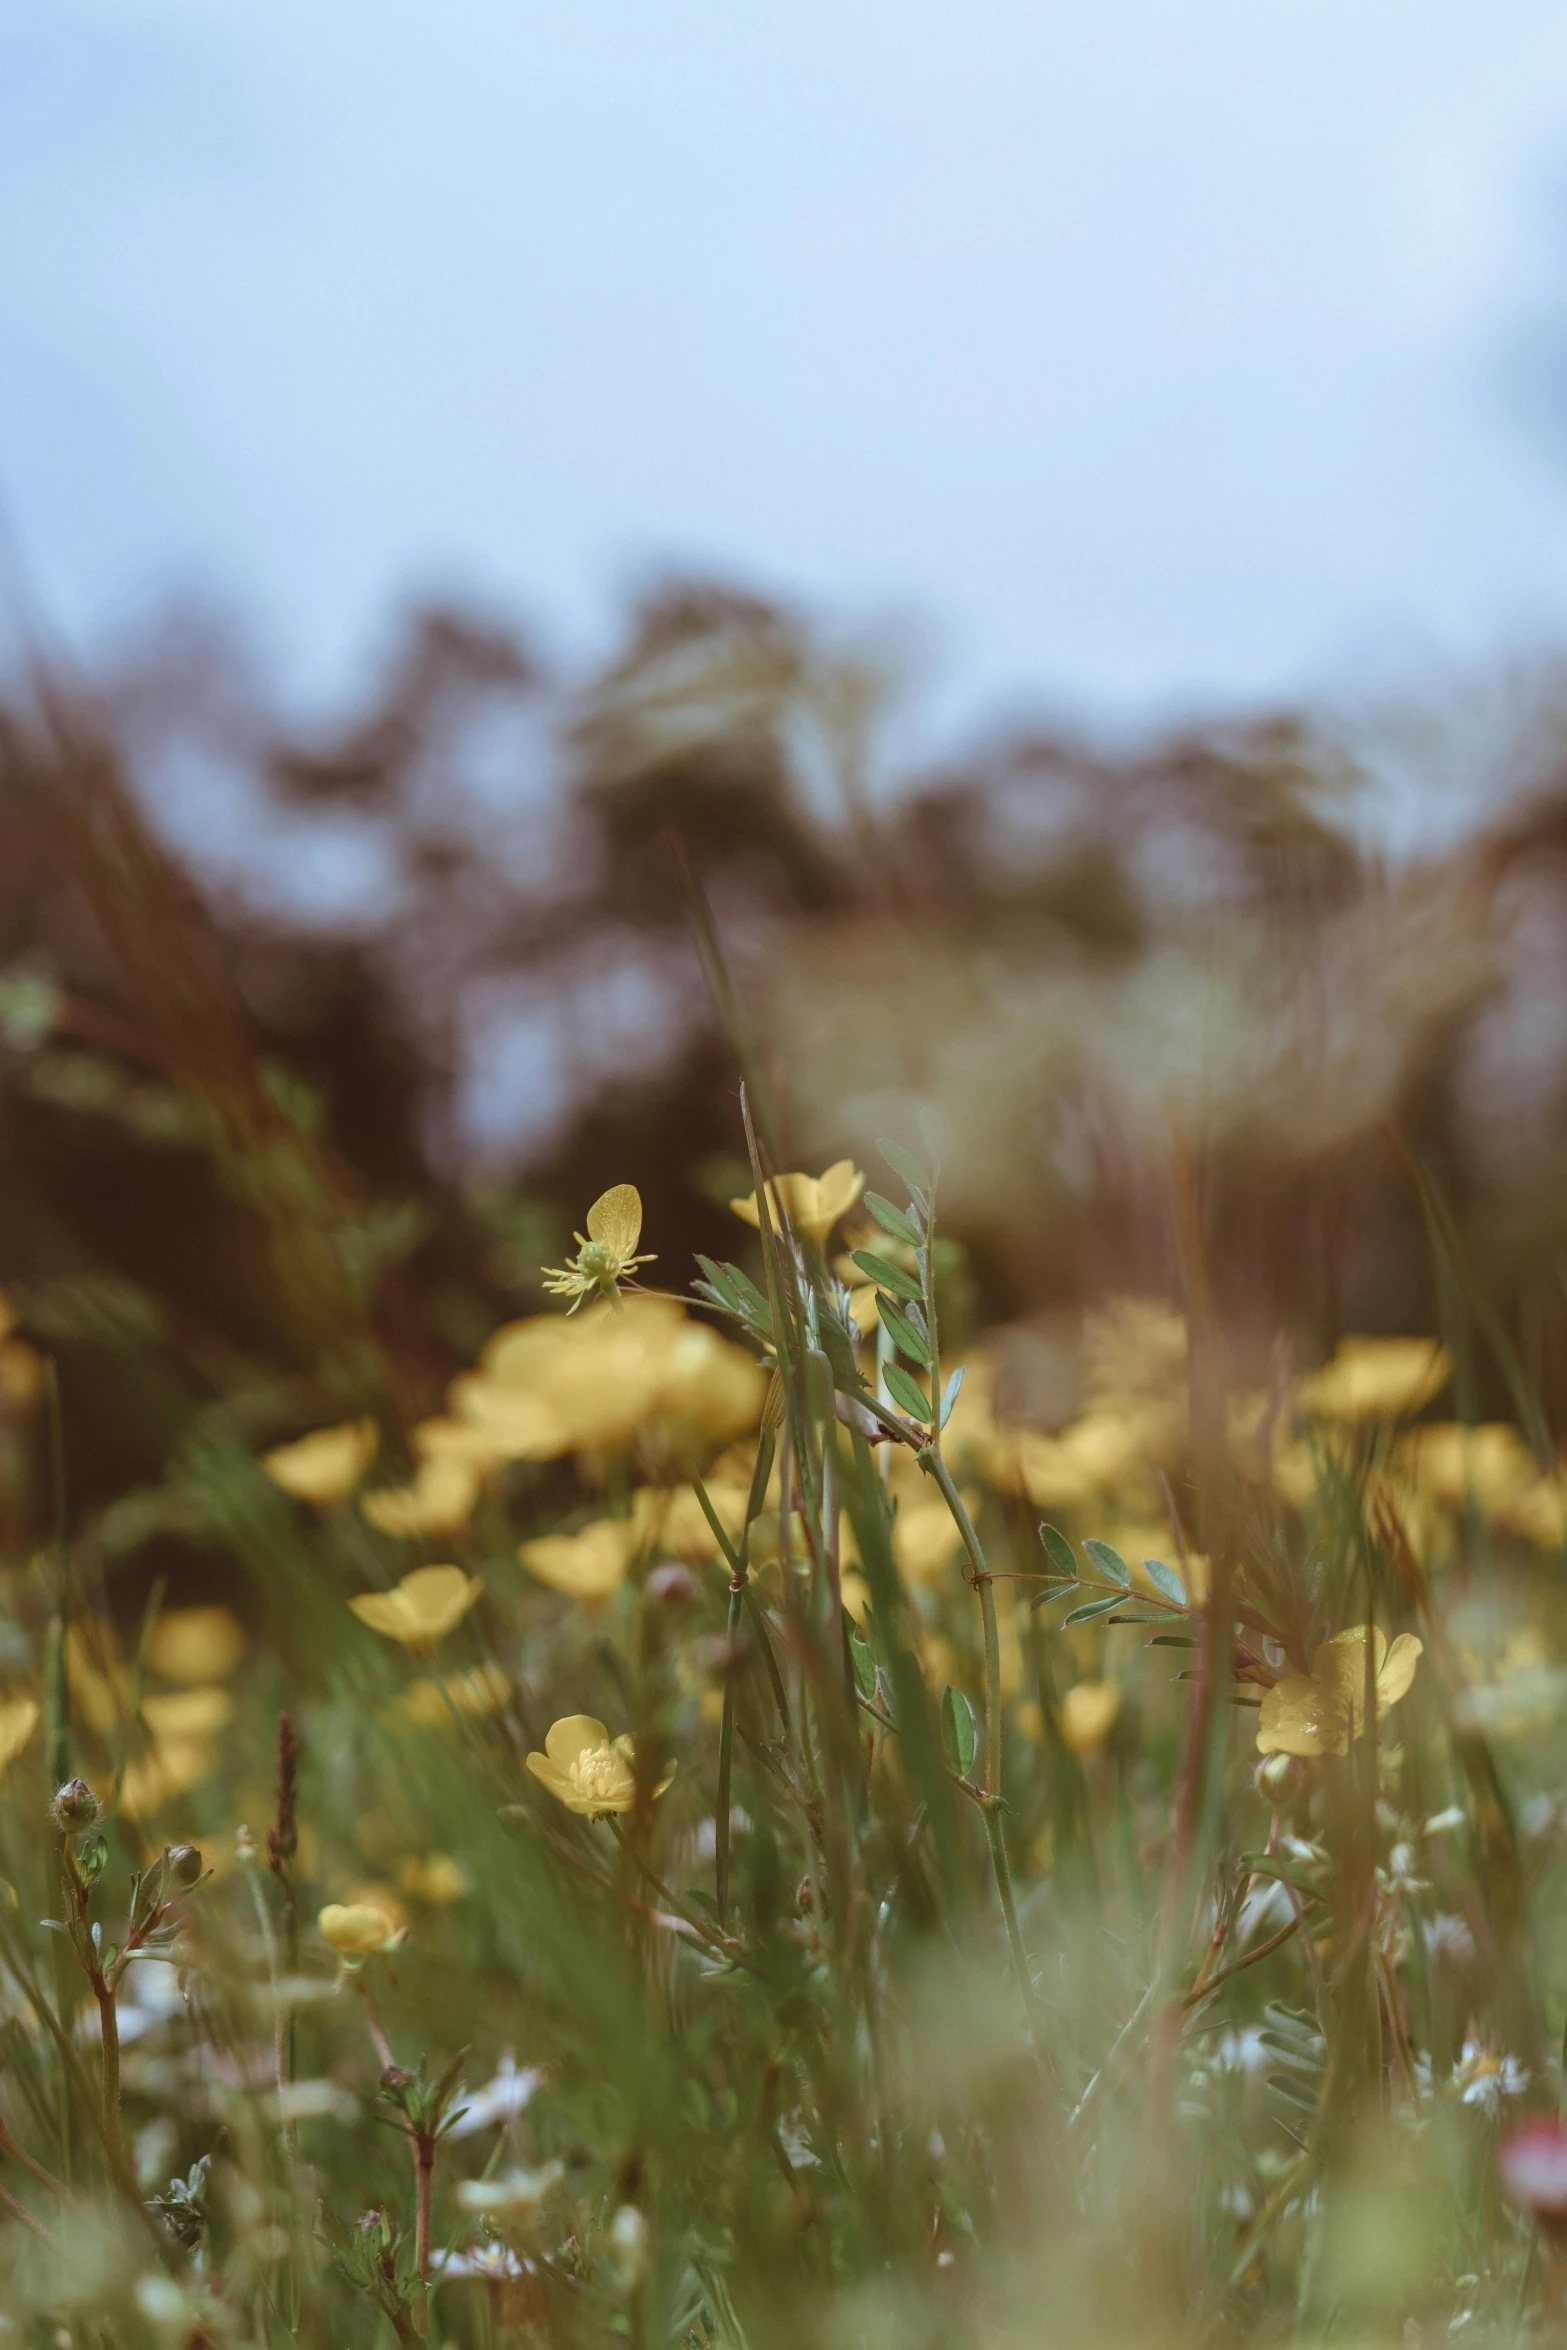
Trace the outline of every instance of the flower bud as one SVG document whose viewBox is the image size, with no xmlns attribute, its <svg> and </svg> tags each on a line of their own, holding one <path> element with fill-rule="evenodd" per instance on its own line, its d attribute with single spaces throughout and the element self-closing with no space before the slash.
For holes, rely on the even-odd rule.
<svg viewBox="0 0 1567 2350">
<path fill-rule="evenodd" d="M 408 2069 L 394 2062 L 384 2067 L 380 2076 L 380 2086 L 388 2095 L 399 2096 L 412 2085 L 414 2076 Z"/>
<path fill-rule="evenodd" d="M 189 1845 L 179 1845 L 168 1849 L 169 1876 L 172 1882 L 187 1889 L 194 1886 L 203 1874 L 203 1860 L 199 1849 Z"/>
<path fill-rule="evenodd" d="M 90 1827 L 98 1821 L 101 1811 L 100 1801 L 88 1784 L 79 1777 L 74 1777 L 59 1788 L 51 1804 L 51 1816 L 62 1833 L 71 1834 Z"/>
<path fill-rule="evenodd" d="M 648 1575 L 644 1588 L 647 1601 L 668 1605 L 688 1604 L 698 1596 L 698 1584 L 688 1568 L 676 1561 L 664 1561 Z"/>
<path fill-rule="evenodd" d="M 1300 1758 L 1283 1752 L 1274 1752 L 1266 1756 L 1257 1766 L 1254 1780 L 1258 1790 L 1276 1809 L 1287 1809 L 1299 1800 L 1309 1784 L 1309 1776 Z"/>
</svg>

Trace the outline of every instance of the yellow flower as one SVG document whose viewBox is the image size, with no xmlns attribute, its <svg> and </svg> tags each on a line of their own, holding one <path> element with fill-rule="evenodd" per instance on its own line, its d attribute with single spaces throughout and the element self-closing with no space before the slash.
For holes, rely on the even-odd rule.
<svg viewBox="0 0 1567 2350">
<path fill-rule="evenodd" d="M 157 1617 L 149 1645 L 148 1661 L 162 1678 L 184 1684 L 205 1683 L 226 1679 L 237 1667 L 246 1647 L 246 1634 L 236 1617 L 225 1607 L 212 1605 L 170 1610 Z"/>
<path fill-rule="evenodd" d="M 1433 1339 L 1387 1338 L 1345 1336 L 1331 1362 L 1300 1383 L 1299 1398 L 1305 1410 L 1314 1417 L 1353 1423 L 1400 1419 L 1415 1412 L 1436 1395 L 1451 1374 L 1451 1357 L 1444 1345 Z"/>
<path fill-rule="evenodd" d="M 191 1790 L 210 1774 L 218 1762 L 218 1750 L 209 1737 L 202 1735 L 175 1735 L 159 1737 L 147 1753 L 127 1766 L 121 1788 L 120 1807 L 126 1819 L 141 1819 Z"/>
<path fill-rule="evenodd" d="M 640 1545 L 640 1536 L 634 1520 L 599 1520 L 574 1535 L 549 1535 L 521 1544 L 518 1557 L 536 1579 L 557 1591 L 589 1602 L 604 1601 L 618 1589 Z"/>
<path fill-rule="evenodd" d="M 1278 1752 L 1305 1757 L 1346 1753 L 1351 1737 L 1360 1733 L 1365 1708 L 1366 1627 L 1357 1625 L 1335 1636 L 1317 1649 L 1311 1675 L 1289 1675 L 1279 1681 L 1263 1698 L 1256 1743 L 1260 1754 Z M 1402 1633 L 1389 1647 L 1380 1627 L 1374 1627 L 1372 1641 L 1377 1712 L 1379 1719 L 1410 1690 L 1423 1646 L 1419 1637 Z"/>
<path fill-rule="evenodd" d="M 326 1510 L 344 1502 L 366 1474 L 378 1448 L 379 1436 L 375 1421 L 368 1417 L 316 1431 L 264 1454 L 261 1465 L 274 1482 L 292 1497 Z"/>
<path fill-rule="evenodd" d="M 397 1870 L 398 1882 L 402 1890 L 427 1906 L 448 1906 L 464 1899 L 471 1889 L 470 1880 L 460 1864 L 449 1854 L 438 1852 L 423 1856 L 408 1856 Z"/>
<path fill-rule="evenodd" d="M 483 1591 L 481 1579 L 452 1564 L 421 1566 L 404 1576 L 391 1592 L 359 1595 L 348 1602 L 362 1623 L 418 1653 L 429 1650 L 464 1618 Z"/>
<path fill-rule="evenodd" d="M 482 1718 L 500 1711 L 511 1694 L 511 1680 L 500 1666 L 491 1661 L 457 1676 L 421 1679 L 402 1692 L 397 1707 L 406 1718 L 423 1728 L 449 1727 L 454 1713 L 461 1718 Z"/>
<path fill-rule="evenodd" d="M 327 1904 L 318 1914 L 318 1928 L 326 1942 L 342 1957 L 358 1958 L 395 1949 L 403 1939 L 406 1929 L 396 1925 L 382 1908 L 366 1901 L 348 1904 Z"/>
<path fill-rule="evenodd" d="M 546 1734 L 545 1753 L 530 1752 L 525 1761 L 529 1772 L 570 1810 L 594 1819 L 631 1810 L 635 1800 L 634 1750 L 630 1737 L 624 1735 L 612 1741 L 604 1725 L 593 1717 L 575 1715 L 558 1720 Z M 661 1796 L 673 1775 L 671 1771 L 653 1792 Z"/>
<path fill-rule="evenodd" d="M 1462 1510 L 1471 1499 L 1488 1514 L 1508 1503 L 1539 1476 L 1535 1458 L 1516 1429 L 1504 1422 L 1471 1426 L 1456 1423 L 1433 1423 L 1413 1431 L 1400 1448 L 1399 1467 L 1419 1491 L 1455 1510 Z"/>
<path fill-rule="evenodd" d="M 1506 1526 L 1542 1548 L 1559 1549 L 1567 1545 L 1567 1480 L 1560 1470 L 1538 1478 L 1506 1500 L 1496 1512 Z"/>
<path fill-rule="evenodd" d="M 590 1296 L 599 1295 L 618 1302 L 620 1283 L 642 1265 L 656 1261 L 655 1256 L 635 1254 L 642 1224 L 642 1204 L 636 1187 L 622 1183 L 604 1192 L 587 1213 L 587 1234 L 573 1233 L 579 1245 L 577 1257 L 565 1268 L 544 1270 L 544 1286 L 549 1293 L 572 1298 L 571 1314 Z"/>
<path fill-rule="evenodd" d="M 1095 1682 L 1079 1682 L 1064 1693 L 1058 1709 L 1058 1725 L 1064 1742 L 1076 1754 L 1085 1754 L 1104 1742 L 1113 1727 L 1120 1711 L 1122 1695 L 1120 1684 L 1113 1680 Z"/>
<path fill-rule="evenodd" d="M 0 1702 L 0 1770 L 7 1768 L 25 1748 L 39 1720 L 40 1709 L 36 1701 L 23 1694 Z"/>
<path fill-rule="evenodd" d="M 773 1230 L 781 1229 L 781 1209 L 794 1231 L 821 1249 L 835 1223 L 856 1203 L 864 1187 L 864 1175 L 846 1158 L 828 1167 L 819 1178 L 797 1173 L 783 1175 L 765 1184 Z M 755 1191 L 729 1202 L 734 1213 L 754 1228 L 760 1229 L 760 1213 Z"/>
<path fill-rule="evenodd" d="M 360 1507 L 365 1518 L 381 1532 L 401 1538 L 458 1534 L 467 1524 L 477 1499 L 482 1477 L 473 1464 L 451 1454 L 422 1461 L 411 1484 L 377 1489 L 361 1496 Z"/>
<path fill-rule="evenodd" d="M 1093 1411 L 1053 1436 L 1027 1429 L 1000 1429 L 979 1445 L 979 1458 L 988 1480 L 1004 1490 L 1024 1493 L 1036 1508 L 1067 1507 L 1086 1502 L 1118 1485 L 1149 1455 L 1149 1438 L 1158 1434 L 1142 1413 Z"/>
<path fill-rule="evenodd" d="M 688 1486 L 672 1491 L 661 1487 L 643 1486 L 632 1495 L 632 1522 L 637 1529 L 638 1545 L 695 1565 L 719 1555 L 720 1547 L 692 1488 Z M 715 1477 L 708 1480 L 705 1488 L 721 1525 L 732 1540 L 738 1542 L 749 1496 L 749 1485 Z"/>
<path fill-rule="evenodd" d="M 167 1694 L 145 1696 L 141 1710 L 144 1721 L 159 1741 L 207 1737 L 228 1726 L 233 1717 L 234 1703 L 228 1692 L 217 1686 L 198 1686 Z"/>
<path fill-rule="evenodd" d="M 481 1428 L 459 1420 L 437 1416 L 418 1422 L 410 1432 L 411 1449 L 419 1462 L 458 1461 L 471 1468 L 481 1479 L 502 1465 L 507 1457 L 504 1448 Z"/>
</svg>

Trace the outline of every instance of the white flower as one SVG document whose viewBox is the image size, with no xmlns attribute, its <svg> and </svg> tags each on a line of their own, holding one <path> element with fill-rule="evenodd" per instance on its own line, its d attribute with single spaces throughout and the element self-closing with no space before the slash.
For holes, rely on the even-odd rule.
<svg viewBox="0 0 1567 2350">
<path fill-rule="evenodd" d="M 1462 2103 L 1494 2116 L 1499 2112 L 1502 2098 L 1520 2096 L 1528 2084 L 1529 2074 L 1512 2054 L 1498 2055 L 1477 2042 L 1466 2040 L 1459 2063 L 1454 2069 L 1451 2086 Z"/>
<path fill-rule="evenodd" d="M 1466 1920 L 1457 1913 L 1439 1913 L 1423 1923 L 1422 1931 L 1427 1951 L 1431 1958 L 1457 1966 L 1471 1965 L 1477 1954 L 1473 1934 Z"/>
<path fill-rule="evenodd" d="M 534 2263 L 520 2259 L 512 2249 L 499 2243 L 483 2243 L 463 2252 L 439 2252 L 432 2256 L 432 2268 L 446 2281 L 465 2278 L 477 2278 L 487 2280 L 514 2279 L 534 2272 Z"/>
<path fill-rule="evenodd" d="M 521 2114 L 530 2101 L 543 2076 L 537 2068 L 517 2068 L 510 2050 L 502 2055 L 496 2073 L 486 2085 L 464 2095 L 464 2110 L 446 2134 L 450 2138 L 465 2137 L 498 2122 L 509 2122 Z"/>
<path fill-rule="evenodd" d="M 457 2200 L 465 2210 L 484 2213 L 515 2212 L 530 2209 L 541 2201 L 559 2182 L 563 2174 L 563 2164 L 553 2159 L 536 2170 L 513 2169 L 493 2178 L 461 2181 L 457 2189 Z"/>
</svg>

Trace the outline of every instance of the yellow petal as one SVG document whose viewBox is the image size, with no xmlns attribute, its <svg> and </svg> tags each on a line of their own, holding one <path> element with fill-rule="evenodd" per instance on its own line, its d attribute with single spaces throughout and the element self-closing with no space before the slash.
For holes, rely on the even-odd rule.
<svg viewBox="0 0 1567 2350">
<path fill-rule="evenodd" d="M 864 1188 L 865 1176 L 846 1158 L 830 1165 L 817 1180 L 817 1212 L 821 1222 L 821 1238 L 855 1204 Z"/>
<path fill-rule="evenodd" d="M 553 1589 L 589 1602 L 606 1600 L 620 1586 L 640 1543 L 639 1529 L 634 1521 L 602 1520 L 576 1534 L 541 1537 L 521 1544 L 518 1556 L 534 1577 Z"/>
<path fill-rule="evenodd" d="M 1331 1362 L 1301 1383 L 1298 1396 L 1307 1411 L 1318 1417 L 1351 1423 L 1407 1417 L 1431 1399 L 1446 1382 L 1452 1369 L 1449 1351 L 1435 1339 L 1348 1337 L 1342 1340 Z"/>
<path fill-rule="evenodd" d="M 263 1456 L 262 1466 L 275 1483 L 294 1498 L 328 1509 L 344 1501 L 366 1474 L 378 1447 L 378 1431 L 374 1419 L 366 1418 L 313 1432 L 289 1444 L 277 1447 Z"/>
<path fill-rule="evenodd" d="M 1423 1652 L 1423 1642 L 1416 1636 L 1405 1633 L 1398 1636 L 1387 1651 L 1386 1658 L 1377 1676 L 1378 1712 L 1384 1712 L 1403 1697 L 1412 1686 L 1419 1658 Z"/>
<path fill-rule="evenodd" d="M 383 1488 L 362 1495 L 360 1507 L 367 1520 L 383 1532 L 398 1538 L 456 1534 L 466 1526 L 478 1497 L 481 1473 L 467 1460 L 451 1456 L 422 1461 L 413 1484 Z"/>
<path fill-rule="evenodd" d="M 605 1724 L 593 1717 L 574 1715 L 556 1720 L 545 1736 L 546 1757 L 559 1770 L 566 1771 L 585 1753 L 611 1744 Z"/>
<path fill-rule="evenodd" d="M 370 1628 L 415 1650 L 431 1647 L 465 1617 L 482 1592 L 482 1581 L 454 1565 L 442 1564 L 417 1568 L 403 1578 L 392 1592 L 362 1594 L 348 1601 L 353 1612 Z"/>
<path fill-rule="evenodd" d="M 235 1670 L 245 1651 L 246 1637 L 243 1627 L 227 1607 L 212 1605 L 169 1610 L 158 1617 L 149 1642 L 148 1662 L 164 1679 L 186 1684 L 222 1681 Z"/>
<path fill-rule="evenodd" d="M 0 1703 L 0 1770 L 4 1769 L 22 1752 L 36 1728 L 40 1712 L 37 1702 L 28 1696 L 18 1696 Z"/>
<path fill-rule="evenodd" d="M 449 1854 L 438 1852 L 420 1857 L 412 1856 L 402 1862 L 398 1870 L 398 1881 L 403 1890 L 427 1906 L 446 1906 L 464 1899 L 471 1889 L 470 1880 L 460 1864 Z"/>
<path fill-rule="evenodd" d="M 340 1954 L 366 1955 L 383 1949 L 396 1931 L 381 1908 L 364 1903 L 327 1905 L 318 1913 L 318 1927 L 324 1939 Z"/>
<path fill-rule="evenodd" d="M 443 1728 L 451 1725 L 453 1714 L 463 1718 L 481 1718 L 499 1711 L 511 1694 L 511 1682 L 503 1669 L 492 1662 L 456 1676 L 415 1681 L 400 1697 L 398 1710 L 421 1728 Z"/>
<path fill-rule="evenodd" d="M 228 1726 L 234 1715 L 234 1703 L 228 1692 L 217 1686 L 191 1688 L 168 1694 L 145 1696 L 142 1706 L 143 1719 L 159 1740 L 209 1736 Z"/>
<path fill-rule="evenodd" d="M 128 1766 L 122 1782 L 120 1808 L 126 1817 L 133 1820 L 149 1815 L 200 1783 L 216 1766 L 219 1752 L 208 1737 L 177 1736 L 159 1739 L 149 1752 Z"/>
<path fill-rule="evenodd" d="M 1283 1679 L 1267 1692 L 1261 1706 L 1256 1744 L 1260 1754 L 1279 1752 L 1306 1757 L 1345 1752 L 1348 1734 L 1347 1713 L 1336 1692 L 1313 1677 L 1294 1674 Z"/>
<path fill-rule="evenodd" d="M 1112 1680 L 1077 1684 L 1066 1692 L 1060 1703 L 1058 1720 L 1063 1740 L 1075 1753 L 1082 1754 L 1100 1745 L 1108 1735 L 1118 1716 L 1122 1697 L 1121 1684 Z"/>
<path fill-rule="evenodd" d="M 642 1227 L 643 1211 L 639 1193 L 633 1185 L 621 1184 L 606 1190 L 588 1211 L 586 1222 L 589 1238 L 607 1247 L 623 1261 L 635 1254 Z"/>
</svg>

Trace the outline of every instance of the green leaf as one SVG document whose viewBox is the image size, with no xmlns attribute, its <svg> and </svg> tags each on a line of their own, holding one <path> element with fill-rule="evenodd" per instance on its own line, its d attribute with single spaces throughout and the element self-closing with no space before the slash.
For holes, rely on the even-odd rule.
<svg viewBox="0 0 1567 2350">
<path fill-rule="evenodd" d="M 1063 1620 L 1063 1627 L 1093 1619 L 1106 1613 L 1122 1604 L 1117 1598 L 1097 1598 L 1072 1610 Z"/>
<path fill-rule="evenodd" d="M 1188 1604 L 1188 1597 L 1183 1581 L 1177 1572 L 1163 1561 L 1147 1557 L 1142 1563 L 1145 1571 L 1160 1594 L 1184 1609 Z"/>
<path fill-rule="evenodd" d="M 867 1192 L 864 1197 L 864 1203 L 876 1222 L 891 1236 L 916 1249 L 922 1245 L 923 1237 L 920 1227 L 908 1214 L 878 1192 Z"/>
<path fill-rule="evenodd" d="M 961 1366 L 950 1375 L 943 1391 L 937 1428 L 945 1428 L 957 1400 L 965 1375 L 965 1367 Z"/>
<path fill-rule="evenodd" d="M 899 1297 L 920 1302 L 923 1294 L 919 1280 L 869 1250 L 857 1250 L 852 1253 L 852 1262 L 871 1280 Z"/>
<path fill-rule="evenodd" d="M 731 1312 L 738 1312 L 740 1308 L 740 1296 L 726 1269 L 707 1256 L 698 1253 L 697 1260 L 710 1287 Z"/>
<path fill-rule="evenodd" d="M 929 1343 L 922 1329 L 904 1312 L 882 1294 L 878 1292 L 878 1306 L 882 1322 L 899 1350 L 927 1369 L 930 1362 Z"/>
<path fill-rule="evenodd" d="M 1108 1579 L 1127 1589 L 1131 1584 L 1131 1571 L 1122 1556 L 1110 1545 L 1097 1538 L 1086 1538 L 1082 1546 L 1086 1554 L 1097 1564 Z"/>
<path fill-rule="evenodd" d="M 1111 1619 L 1115 1625 L 1143 1626 L 1167 1623 L 1169 1619 L 1166 1615 L 1144 1614 L 1131 1615 L 1120 1614 Z"/>
<path fill-rule="evenodd" d="M 1044 1592 L 1031 1599 L 1029 1603 L 1031 1609 L 1036 1610 L 1042 1608 L 1063 1597 L 1067 1597 L 1080 1588 L 1078 1580 L 1074 1577 L 1071 1581 Z"/>
<path fill-rule="evenodd" d="M 922 1200 L 929 1189 L 930 1176 L 917 1158 L 894 1141 L 880 1137 L 877 1146 L 883 1158 Z"/>
<path fill-rule="evenodd" d="M 1186 1635 L 1158 1634 L 1150 1641 L 1149 1646 L 1162 1646 L 1185 1649 L 1195 1649 L 1198 1645 L 1195 1638 Z"/>
<path fill-rule="evenodd" d="M 885 1366 L 884 1374 L 886 1386 L 894 1401 L 901 1409 L 927 1427 L 931 1419 L 931 1407 L 928 1399 L 910 1374 L 896 1363 Z"/>
<path fill-rule="evenodd" d="M 941 1707 L 941 1736 L 948 1761 L 960 1775 L 966 1777 L 973 1763 L 978 1744 L 976 1720 L 969 1700 L 959 1691 L 949 1684 L 944 1691 Z"/>
<path fill-rule="evenodd" d="M 1077 1579 L 1075 1555 L 1071 1544 L 1063 1534 L 1049 1522 L 1042 1522 L 1038 1530 L 1040 1541 L 1052 1564 L 1063 1574 Z"/>
<path fill-rule="evenodd" d="M 857 1629 L 850 1629 L 849 1644 L 856 1683 L 861 1695 L 869 1699 L 874 1694 L 876 1682 L 876 1669 L 868 1645 Z"/>
</svg>

